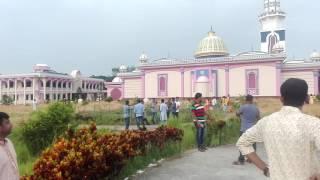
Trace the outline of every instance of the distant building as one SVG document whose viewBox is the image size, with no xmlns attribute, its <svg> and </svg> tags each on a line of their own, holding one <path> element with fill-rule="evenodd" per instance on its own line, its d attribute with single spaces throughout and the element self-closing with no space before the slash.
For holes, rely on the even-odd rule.
<svg viewBox="0 0 320 180">
<path fill-rule="evenodd" d="M 38 64 L 33 67 L 33 72 L 24 74 L 16 74 L 0 75 L 0 102 L 4 95 L 10 96 L 14 101 L 15 104 L 31 104 L 35 100 L 41 103 L 47 101 L 72 100 L 82 98 L 89 100 L 95 100 L 106 93 L 105 86 L 105 81 L 100 79 L 91 78 L 82 76 L 80 71 L 76 70 L 73 71 L 69 74 L 58 73 L 51 69 L 48 65 L 42 64 Z"/>
</svg>

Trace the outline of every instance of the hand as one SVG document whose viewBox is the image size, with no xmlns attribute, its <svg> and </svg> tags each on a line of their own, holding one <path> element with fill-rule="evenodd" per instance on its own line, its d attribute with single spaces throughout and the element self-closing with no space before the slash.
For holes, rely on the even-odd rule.
<svg viewBox="0 0 320 180">
<path fill-rule="evenodd" d="M 263 173 L 266 177 L 270 177 L 270 175 L 269 168 L 267 167 L 265 167 L 263 171 Z"/>
<path fill-rule="evenodd" d="M 308 179 L 312 180 L 320 180 L 320 174 L 315 174 Z"/>
</svg>

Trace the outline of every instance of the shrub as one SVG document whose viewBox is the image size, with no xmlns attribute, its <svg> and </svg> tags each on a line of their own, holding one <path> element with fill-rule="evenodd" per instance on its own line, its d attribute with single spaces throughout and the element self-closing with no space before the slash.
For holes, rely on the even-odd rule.
<svg viewBox="0 0 320 180">
<path fill-rule="evenodd" d="M 114 101 L 112 100 L 114 99 L 110 96 L 106 98 L 105 101 L 110 102 Z"/>
<path fill-rule="evenodd" d="M 1 103 L 5 105 L 8 105 L 13 104 L 14 100 L 9 96 L 7 95 L 3 95 L 2 98 Z"/>
<path fill-rule="evenodd" d="M 183 132 L 179 129 L 167 127 L 160 127 L 153 131 L 146 132 L 140 131 L 125 131 L 118 134 L 108 134 L 102 135 L 98 133 L 94 124 L 87 128 L 82 129 L 76 132 L 69 130 L 66 137 L 58 139 L 57 140 L 52 147 L 45 150 L 34 166 L 34 174 L 30 176 L 21 178 L 24 179 L 45 179 L 49 180 L 70 179 L 97 179 L 108 178 L 113 179 L 120 173 L 123 168 L 127 164 L 128 160 L 140 155 L 145 155 L 152 147 L 163 148 L 167 142 L 173 141 L 173 142 L 182 140 Z"/>
<path fill-rule="evenodd" d="M 26 143 L 27 147 L 32 154 L 37 154 L 52 143 L 54 139 L 62 134 L 67 130 L 69 125 L 74 118 L 74 109 L 71 104 L 55 103 L 50 105 L 49 105 L 47 109 L 39 111 L 33 113 L 30 120 L 23 126 L 22 131 L 22 140 Z"/>
</svg>

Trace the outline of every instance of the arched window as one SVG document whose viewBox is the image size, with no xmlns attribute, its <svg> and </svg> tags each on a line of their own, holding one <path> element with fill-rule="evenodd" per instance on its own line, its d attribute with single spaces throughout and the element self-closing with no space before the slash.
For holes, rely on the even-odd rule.
<svg viewBox="0 0 320 180">
<path fill-rule="evenodd" d="M 253 70 L 247 70 L 246 73 L 246 93 L 249 94 L 253 95 L 257 95 L 259 94 L 259 90 L 258 71 L 257 69 Z"/>
<path fill-rule="evenodd" d="M 158 75 L 158 96 L 167 96 L 167 80 L 168 76 L 165 74 L 161 74 L 163 75 Z"/>
<path fill-rule="evenodd" d="M 250 72 L 248 76 L 248 85 L 250 89 L 252 89 L 256 88 L 256 82 L 257 78 L 256 80 L 256 74 L 254 72 Z"/>
<path fill-rule="evenodd" d="M 278 39 L 276 35 L 274 34 L 275 35 L 270 35 L 269 40 L 268 52 L 271 53 L 274 46 L 278 41 Z"/>
<path fill-rule="evenodd" d="M 160 81 L 159 79 L 160 83 L 160 91 L 165 91 L 166 89 L 166 81 L 164 77 L 160 77 Z"/>
</svg>

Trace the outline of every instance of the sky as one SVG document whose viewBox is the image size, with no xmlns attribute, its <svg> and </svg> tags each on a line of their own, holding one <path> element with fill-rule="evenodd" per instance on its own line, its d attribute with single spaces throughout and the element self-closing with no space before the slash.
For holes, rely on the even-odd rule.
<svg viewBox="0 0 320 180">
<path fill-rule="evenodd" d="M 258 20 L 258 15 L 263 12 L 263 0 L 116 0 L 0 0 L 0 74 L 32 72 L 32 65 L 39 63 L 47 64 L 58 72 L 69 73 L 75 69 L 81 70 L 82 74 L 89 75 L 110 75 L 112 67 L 117 67 L 123 64 L 128 65 L 137 65 L 140 54 L 144 52 L 152 59 L 157 59 L 165 57 L 181 58 L 192 57 L 201 39 L 205 37 L 212 26 L 217 35 L 223 38 L 231 54 L 237 54 L 244 51 L 259 50 L 260 46 L 259 40 L 260 24 Z M 287 14 L 286 24 L 287 30 L 287 53 L 289 58 L 307 58 L 315 50 L 320 50 L 320 12 L 318 8 L 320 4 L 320 0 L 281 0 L 281 7 Z"/>
</svg>

